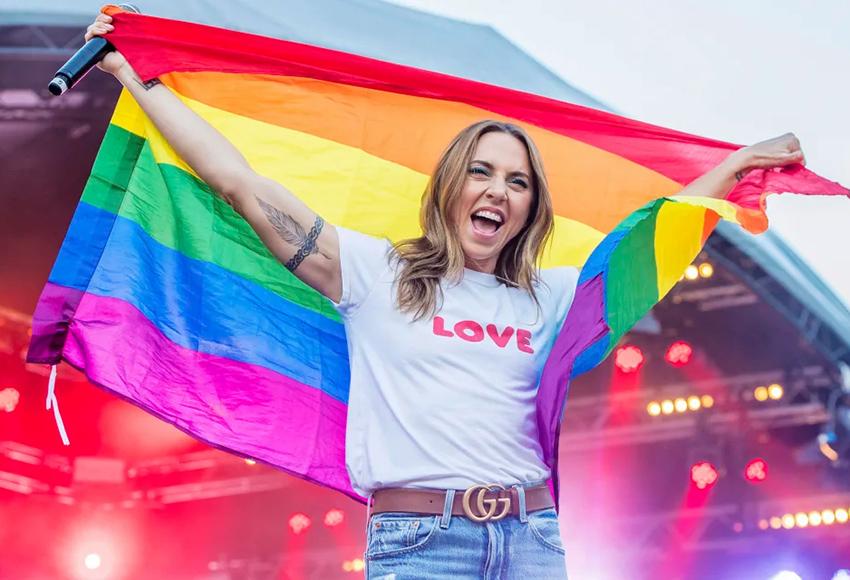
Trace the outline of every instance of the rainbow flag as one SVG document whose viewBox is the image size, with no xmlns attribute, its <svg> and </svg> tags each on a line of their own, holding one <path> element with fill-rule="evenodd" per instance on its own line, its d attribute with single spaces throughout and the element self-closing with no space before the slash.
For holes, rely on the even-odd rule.
<svg viewBox="0 0 850 580">
<path fill-rule="evenodd" d="M 583 268 L 575 301 L 543 372 L 538 397 L 538 421 L 545 457 L 557 475 L 557 436 L 569 379 L 599 363 L 622 335 L 674 285 L 721 217 L 755 231 L 765 230 L 764 195 L 771 192 L 847 195 L 849 191 L 800 167 L 750 173 L 726 201 L 673 196 L 684 185 L 719 163 L 736 145 L 689 135 L 542 97 L 326 49 L 198 25 L 133 14 L 109 6 L 117 27 L 110 39 L 145 80 L 157 77 L 235 144 L 255 170 L 284 184 L 330 223 L 395 240 L 418 235 L 418 205 L 429 174 L 443 148 L 461 128 L 487 117 L 523 125 L 542 150 L 557 216 L 553 243 L 541 266 L 571 265 Z M 29 361 L 54 364 L 64 360 L 83 370 L 92 382 L 128 400 L 210 444 L 258 460 L 356 497 L 346 474 L 344 440 L 349 382 L 346 336 L 339 317 L 328 300 L 300 282 L 272 257 L 247 224 L 209 189 L 175 153 L 126 92 L 120 98 L 66 238 L 34 315 Z"/>
</svg>

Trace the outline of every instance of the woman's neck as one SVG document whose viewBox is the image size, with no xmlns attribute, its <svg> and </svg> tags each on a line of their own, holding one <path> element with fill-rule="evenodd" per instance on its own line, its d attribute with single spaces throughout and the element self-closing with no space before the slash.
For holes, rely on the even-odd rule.
<svg viewBox="0 0 850 580">
<path fill-rule="evenodd" d="M 486 274 L 494 275 L 496 267 L 497 258 L 489 258 L 481 261 L 473 259 L 465 255 L 465 262 L 464 267 L 468 269 Z"/>
</svg>

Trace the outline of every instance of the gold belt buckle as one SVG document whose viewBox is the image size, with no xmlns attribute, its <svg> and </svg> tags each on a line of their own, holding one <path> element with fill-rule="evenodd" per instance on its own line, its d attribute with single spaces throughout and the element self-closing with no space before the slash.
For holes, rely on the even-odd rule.
<svg viewBox="0 0 850 580">
<path fill-rule="evenodd" d="M 499 484 L 475 485 L 465 490 L 462 500 L 463 511 L 468 518 L 476 522 L 498 521 L 504 518 L 509 512 L 511 508 L 511 498 L 507 497 L 485 498 L 485 494 L 490 491 L 506 491 L 505 487 Z M 497 504 L 502 504 L 501 511 L 496 515 Z"/>
</svg>

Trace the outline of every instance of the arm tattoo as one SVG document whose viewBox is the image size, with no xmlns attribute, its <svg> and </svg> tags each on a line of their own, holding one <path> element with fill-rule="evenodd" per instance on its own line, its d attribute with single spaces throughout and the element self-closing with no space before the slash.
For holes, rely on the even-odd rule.
<svg viewBox="0 0 850 580">
<path fill-rule="evenodd" d="M 305 232 L 304 228 L 289 215 L 283 212 L 276 207 L 260 198 L 256 197 L 260 207 L 271 225 L 281 239 L 288 244 L 298 248 L 295 254 L 284 264 L 287 269 L 293 272 L 297 269 L 303 260 L 310 255 L 320 253 L 316 241 L 324 226 L 324 220 L 318 215 L 309 232 Z"/>
<path fill-rule="evenodd" d="M 151 90 L 156 85 L 162 84 L 158 78 L 153 78 L 146 82 L 142 82 L 139 78 L 135 80 L 147 91 Z"/>
</svg>

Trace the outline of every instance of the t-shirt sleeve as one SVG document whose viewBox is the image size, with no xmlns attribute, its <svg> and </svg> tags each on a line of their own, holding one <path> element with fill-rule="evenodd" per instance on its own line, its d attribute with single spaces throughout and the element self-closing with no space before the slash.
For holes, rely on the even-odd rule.
<svg viewBox="0 0 850 580">
<path fill-rule="evenodd" d="M 542 277 L 548 288 L 550 302 L 549 307 L 548 316 L 552 316 L 558 323 L 558 328 L 565 319 L 574 299 L 579 276 L 579 269 L 572 267 L 557 267 L 548 269 L 542 271 Z"/>
<path fill-rule="evenodd" d="M 342 284 L 342 293 L 339 303 L 333 303 L 343 317 L 351 316 L 366 299 L 383 273 L 389 269 L 389 253 L 391 249 L 391 245 L 389 241 L 337 226 Z"/>
</svg>

